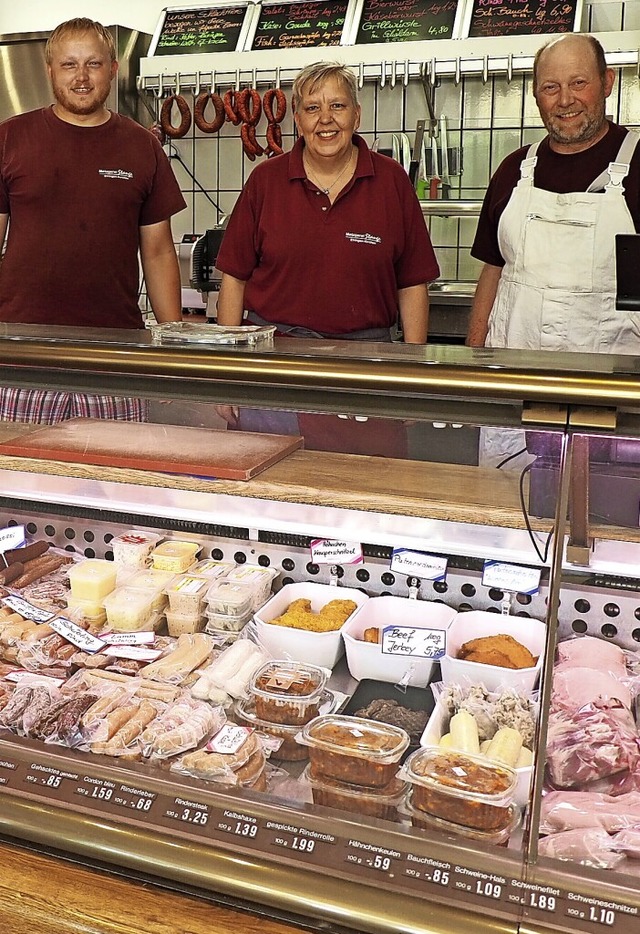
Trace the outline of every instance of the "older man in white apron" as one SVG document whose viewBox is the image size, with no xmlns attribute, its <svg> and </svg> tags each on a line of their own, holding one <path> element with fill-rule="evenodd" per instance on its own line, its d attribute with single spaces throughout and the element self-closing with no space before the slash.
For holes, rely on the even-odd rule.
<svg viewBox="0 0 640 934">
<path fill-rule="evenodd" d="M 538 52 L 534 66 L 534 93 L 548 135 L 542 142 L 509 155 L 495 173 L 485 199 L 472 254 L 485 262 L 478 284 L 467 337 L 468 345 L 543 350 L 640 354 L 640 321 L 636 314 L 615 310 L 615 234 L 635 232 L 640 226 L 640 156 L 639 135 L 605 119 L 605 102 L 613 89 L 614 72 L 606 66 L 603 49 L 594 37 L 569 34 L 551 41 Z M 481 444 L 481 463 L 496 463 L 523 446 L 522 433 L 486 433 Z"/>
</svg>

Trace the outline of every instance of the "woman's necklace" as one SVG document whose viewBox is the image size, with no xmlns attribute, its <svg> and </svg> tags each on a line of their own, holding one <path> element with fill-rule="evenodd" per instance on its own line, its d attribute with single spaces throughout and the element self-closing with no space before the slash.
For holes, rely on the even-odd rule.
<svg viewBox="0 0 640 934">
<path fill-rule="evenodd" d="M 303 163 L 307 177 L 326 195 L 328 196 L 337 183 L 344 175 L 351 164 L 353 159 L 354 150 L 352 147 L 348 160 L 338 175 L 328 187 L 324 187 L 314 176 L 310 171 L 307 160 L 303 157 Z"/>
</svg>

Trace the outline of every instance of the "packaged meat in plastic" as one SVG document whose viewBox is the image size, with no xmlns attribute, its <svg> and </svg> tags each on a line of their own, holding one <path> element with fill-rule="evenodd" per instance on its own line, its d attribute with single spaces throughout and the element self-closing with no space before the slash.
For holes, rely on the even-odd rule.
<svg viewBox="0 0 640 934">
<path fill-rule="evenodd" d="M 33 690 L 28 705 L 23 714 L 21 723 L 17 729 L 19 733 L 32 736 L 39 739 L 46 739 L 46 732 L 41 733 L 39 728 L 44 725 L 51 711 L 55 712 L 56 706 L 60 704 L 60 699 L 64 699 L 57 685 L 52 682 L 41 681 L 33 683 Z"/>
<path fill-rule="evenodd" d="M 599 671 L 592 668 L 558 666 L 554 669 L 553 676 L 552 709 L 571 711 L 579 709 L 589 704 L 613 708 L 621 706 L 627 710 L 632 708 L 632 696 L 628 683 L 624 680 L 605 671 Z"/>
<path fill-rule="evenodd" d="M 579 791 L 555 791 L 543 796 L 539 829 L 541 834 L 549 834 L 589 827 L 598 827 L 610 833 L 626 828 L 640 825 L 640 792 L 634 792 L 616 797 Z"/>
<path fill-rule="evenodd" d="M 576 668 L 587 668 L 602 672 L 607 672 L 617 678 L 623 678 L 627 675 L 627 671 L 624 651 L 616 645 L 603 639 L 583 635 L 575 638 L 560 642 L 557 648 L 558 665 Z"/>
<path fill-rule="evenodd" d="M 616 850 L 623 854 L 630 859 L 640 860 L 640 825 L 626 828 L 613 835 L 613 844 Z"/>
<path fill-rule="evenodd" d="M 160 659 L 144 667 L 140 672 L 140 676 L 145 679 L 149 679 L 176 684 L 180 684 L 186 676 L 199 667 L 210 657 L 213 649 L 213 644 L 210 638 L 204 633 L 187 633 L 179 636 L 174 650 Z"/>
<path fill-rule="evenodd" d="M 599 869 L 615 869 L 625 861 L 625 855 L 616 850 L 614 839 L 603 830 L 598 828 L 582 828 L 575 830 L 570 830 L 544 837 L 539 841 L 538 850 L 540 856 L 575 862 Z"/>
<path fill-rule="evenodd" d="M 572 714 L 557 712 L 550 714 L 547 737 L 547 773 L 553 788 L 572 788 L 628 769 L 633 771 L 640 761 L 640 740 L 631 715 L 623 721 L 617 718 L 611 711 L 588 707 Z"/>
<path fill-rule="evenodd" d="M 255 643 L 249 639 L 239 639 L 221 652 L 212 664 L 202 670 L 199 678 L 192 688 L 193 697 L 218 701 L 220 690 L 232 698 L 246 698 L 248 694 L 248 687 L 254 674 L 268 659 L 267 654 Z"/>
<path fill-rule="evenodd" d="M 252 787 L 264 771 L 266 759 L 260 736 L 250 728 L 227 723 L 211 739 L 207 746 L 185 755 L 172 764 L 171 771 L 208 781 L 234 786 Z"/>
<path fill-rule="evenodd" d="M 204 703 L 192 702 L 189 717 L 181 723 L 170 728 L 156 736 L 151 745 L 150 759 L 163 759 L 178 755 L 196 747 L 224 724 L 225 715 L 223 709 Z M 141 744 L 145 744 L 145 739 L 141 736 Z"/>
<path fill-rule="evenodd" d="M 118 708 L 106 717 L 107 723 L 111 717 L 115 727 L 117 719 L 117 725 L 107 740 L 92 742 L 90 748 L 92 753 L 135 759 L 141 758 L 141 753 L 136 741 L 147 725 L 158 716 L 158 703 L 143 698 L 134 700 L 128 705 Z"/>
</svg>

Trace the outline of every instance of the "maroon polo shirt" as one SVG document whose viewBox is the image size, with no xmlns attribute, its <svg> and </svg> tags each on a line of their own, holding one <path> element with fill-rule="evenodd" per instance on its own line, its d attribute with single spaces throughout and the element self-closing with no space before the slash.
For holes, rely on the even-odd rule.
<svg viewBox="0 0 640 934">
<path fill-rule="evenodd" d="M 417 197 L 404 169 L 394 160 L 370 151 L 361 136 L 353 137 L 359 151 L 355 175 L 334 203 L 306 178 L 302 160 L 304 142 L 300 138 L 290 152 L 259 164 L 250 176 L 233 210 L 217 260 L 218 269 L 246 282 L 244 307 L 269 321 L 311 328 L 325 333 L 339 335 L 370 328 L 391 327 L 398 315 L 397 290 L 434 280 L 440 273 Z"/>
<path fill-rule="evenodd" d="M 543 140 L 538 149 L 538 159 L 534 172 L 534 183 L 537 188 L 556 193 L 585 192 L 589 186 L 611 162 L 615 161 L 621 144 L 626 134 L 626 128 L 610 122 L 609 132 L 595 145 L 581 152 L 570 154 L 557 153 L 550 149 L 548 136 Z M 485 196 L 471 253 L 476 258 L 485 263 L 496 266 L 504 266 L 498 243 L 498 225 L 502 214 L 520 177 L 520 166 L 528 151 L 528 146 L 516 150 L 504 159 L 493 176 Z M 640 231 L 640 143 L 631 161 L 629 173 L 624 183 L 625 195 L 636 229 Z"/>
</svg>

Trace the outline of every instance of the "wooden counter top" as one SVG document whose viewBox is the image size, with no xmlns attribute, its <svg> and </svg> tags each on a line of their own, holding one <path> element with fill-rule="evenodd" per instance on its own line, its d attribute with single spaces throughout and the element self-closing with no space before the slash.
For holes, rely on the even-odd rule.
<svg viewBox="0 0 640 934">
<path fill-rule="evenodd" d="M 3 843 L 0 847 L 0 929 L 6 934 L 108 934 L 302 934 L 309 929 L 217 905 L 196 897 L 172 892 L 137 880 L 129 881 L 103 870 L 92 869 Z"/>
</svg>

